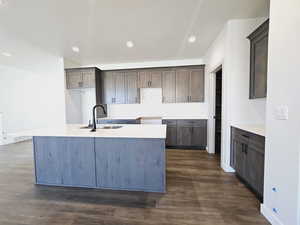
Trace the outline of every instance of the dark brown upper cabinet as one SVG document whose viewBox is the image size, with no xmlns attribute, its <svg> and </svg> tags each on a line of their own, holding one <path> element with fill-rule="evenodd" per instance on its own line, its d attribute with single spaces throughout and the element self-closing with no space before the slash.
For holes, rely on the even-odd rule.
<svg viewBox="0 0 300 225">
<path fill-rule="evenodd" d="M 66 77 L 66 85 L 67 89 L 74 89 L 91 88 L 95 88 L 96 102 L 98 104 L 102 104 L 104 103 L 103 94 L 103 83 L 102 74 L 101 70 L 95 67 L 91 67 L 87 68 L 79 68 L 65 69 Z M 97 117 L 99 118 L 107 116 L 108 115 L 105 115 L 102 109 L 98 108 L 97 111 Z"/>
<path fill-rule="evenodd" d="M 252 33 L 247 37 L 250 41 L 250 93 L 249 95 L 250 99 L 265 98 L 267 94 L 267 83 L 268 61 L 268 44 L 269 24 L 269 20 L 267 20 Z"/>
<path fill-rule="evenodd" d="M 186 66 L 184 67 L 154 68 L 148 69 L 136 69 L 109 71 L 103 72 L 103 90 L 104 102 L 107 104 L 133 104 L 140 103 L 140 88 L 162 88 L 162 103 L 178 103 L 185 102 L 189 103 L 194 102 L 204 102 L 204 70 L 205 66 Z"/>
<path fill-rule="evenodd" d="M 176 102 L 178 103 L 182 103 L 189 102 L 190 96 L 190 70 L 188 69 L 179 69 L 177 70 L 176 71 Z"/>
<path fill-rule="evenodd" d="M 139 99 L 138 78 L 138 73 L 135 71 L 126 71 L 122 72 L 118 71 L 105 71 L 103 74 L 103 90 L 104 102 L 107 104 L 132 104 L 139 103 Z"/>
<path fill-rule="evenodd" d="M 126 103 L 129 104 L 135 104 L 140 102 L 140 91 L 138 87 L 138 83 L 139 81 L 138 76 L 138 72 L 136 71 L 127 71 L 129 72 L 125 72 L 125 80 L 126 80 L 125 84 L 126 88 Z"/>
<path fill-rule="evenodd" d="M 162 80 L 162 93 L 163 97 L 162 102 L 165 103 L 175 103 L 176 101 L 176 75 L 175 70 L 166 70 L 168 71 L 163 71 Z"/>
<path fill-rule="evenodd" d="M 71 89 L 90 88 L 95 88 L 96 68 L 74 68 L 70 69 L 67 69 L 65 70 L 66 74 L 66 85 L 67 89 Z"/>
<path fill-rule="evenodd" d="M 157 69 L 148 69 L 150 70 L 140 71 L 139 74 L 139 87 L 142 88 L 161 88 L 162 86 L 162 71 Z"/>
<path fill-rule="evenodd" d="M 205 88 L 204 81 L 205 83 L 204 76 L 205 72 L 203 67 L 200 68 L 195 69 L 191 69 L 190 76 L 190 98 L 189 102 L 204 102 L 204 96 Z"/>
<path fill-rule="evenodd" d="M 176 69 L 176 102 L 179 103 L 200 102 L 204 102 L 204 91 L 205 93 L 204 76 L 205 72 L 204 70 L 204 66 L 194 68 L 192 67 L 180 68 Z"/>
</svg>

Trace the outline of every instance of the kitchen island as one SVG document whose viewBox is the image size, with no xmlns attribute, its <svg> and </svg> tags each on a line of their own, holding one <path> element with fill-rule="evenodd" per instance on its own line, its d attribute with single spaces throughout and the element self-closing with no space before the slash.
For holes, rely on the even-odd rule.
<svg viewBox="0 0 300 225">
<path fill-rule="evenodd" d="M 101 125 L 96 132 L 90 132 L 90 129 L 84 129 L 79 125 L 67 125 L 61 128 L 49 129 L 41 129 L 23 132 L 16 135 L 20 136 L 33 136 L 36 184 L 43 185 L 96 188 L 106 189 L 121 190 L 143 191 L 148 192 L 166 192 L 166 168 L 165 149 L 166 125 L 144 125 L 140 124 L 132 125 L 123 125 L 113 125 L 114 129 L 110 129 Z"/>
</svg>

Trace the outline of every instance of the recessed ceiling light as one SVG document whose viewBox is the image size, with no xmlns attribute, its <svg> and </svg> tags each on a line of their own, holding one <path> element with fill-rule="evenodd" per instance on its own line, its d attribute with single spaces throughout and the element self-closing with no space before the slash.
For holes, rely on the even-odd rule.
<svg viewBox="0 0 300 225">
<path fill-rule="evenodd" d="M 2 55 L 7 57 L 11 57 L 13 55 L 11 53 L 7 52 L 3 52 Z"/>
<path fill-rule="evenodd" d="M 126 44 L 127 47 L 130 48 L 134 47 L 134 43 L 131 41 L 127 41 Z"/>
<path fill-rule="evenodd" d="M 78 52 L 80 51 L 79 47 L 75 46 L 72 47 L 73 52 L 79 53 Z"/>
<path fill-rule="evenodd" d="M 0 0 L 0 6 L 5 5 L 6 5 L 7 1 L 5 0 Z"/>
<path fill-rule="evenodd" d="M 190 36 L 188 40 L 190 43 L 194 43 L 196 40 L 196 36 L 192 35 L 193 36 Z"/>
</svg>

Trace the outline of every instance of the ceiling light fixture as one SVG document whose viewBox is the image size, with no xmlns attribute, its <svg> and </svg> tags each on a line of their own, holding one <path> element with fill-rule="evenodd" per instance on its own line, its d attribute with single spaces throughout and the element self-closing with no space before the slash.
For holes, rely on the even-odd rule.
<svg viewBox="0 0 300 225">
<path fill-rule="evenodd" d="M 190 36 L 188 40 L 190 43 L 194 43 L 196 40 L 196 36 L 192 35 L 193 36 Z"/>
<path fill-rule="evenodd" d="M 7 3 L 6 0 L 0 0 L 0 6 L 5 5 Z"/>
<path fill-rule="evenodd" d="M 79 47 L 75 46 L 72 47 L 73 52 L 79 53 L 78 52 L 80 51 Z"/>
<path fill-rule="evenodd" d="M 131 41 L 127 41 L 126 44 L 127 47 L 130 48 L 134 47 L 134 43 Z"/>
<path fill-rule="evenodd" d="M 11 53 L 7 52 L 3 52 L 2 55 L 6 57 L 11 57 L 13 55 Z"/>
</svg>

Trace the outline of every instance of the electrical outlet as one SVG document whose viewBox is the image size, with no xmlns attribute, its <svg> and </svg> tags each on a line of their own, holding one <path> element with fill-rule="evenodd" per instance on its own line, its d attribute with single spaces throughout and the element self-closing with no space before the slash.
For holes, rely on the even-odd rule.
<svg viewBox="0 0 300 225">
<path fill-rule="evenodd" d="M 288 120 L 289 114 L 289 110 L 287 106 L 279 106 L 275 108 L 274 112 L 274 116 L 276 120 Z"/>
</svg>

